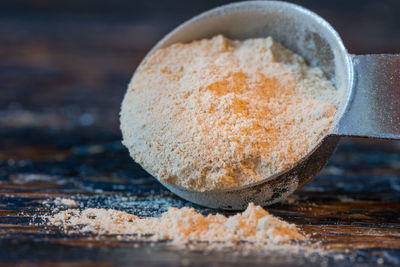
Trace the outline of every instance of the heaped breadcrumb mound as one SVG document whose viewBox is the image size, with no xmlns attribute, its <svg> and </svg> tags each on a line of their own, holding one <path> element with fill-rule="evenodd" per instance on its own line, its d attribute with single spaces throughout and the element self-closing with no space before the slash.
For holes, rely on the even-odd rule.
<svg viewBox="0 0 400 267">
<path fill-rule="evenodd" d="M 141 218 L 121 211 L 91 208 L 83 210 L 71 209 L 57 213 L 46 218 L 53 225 L 60 226 L 68 232 L 89 232 L 101 235 L 106 234 L 110 235 L 129 236 L 127 239 L 138 240 L 150 240 L 155 241 L 168 240 L 178 245 L 184 245 L 190 242 L 205 242 L 214 243 L 223 242 L 228 243 L 241 241 L 262 244 L 284 244 L 292 241 L 306 239 L 297 229 L 295 225 L 285 222 L 270 214 L 261 207 L 250 203 L 247 209 L 243 212 L 230 217 L 226 217 L 220 214 L 204 216 L 196 211 L 192 208 L 184 207 L 180 209 L 171 207 L 159 218 Z"/>
<path fill-rule="evenodd" d="M 290 167 L 307 153 L 327 131 L 333 119 L 338 101 L 338 92 L 326 78 L 320 68 L 310 68 L 301 57 L 286 49 L 271 38 L 253 39 L 242 41 L 232 41 L 220 35 L 212 38 L 184 44 L 178 43 L 152 53 L 139 67 L 130 84 L 122 105 L 121 122 L 124 143 L 133 159 L 153 175 L 164 182 L 199 191 L 228 188 L 250 183 L 284 170 Z"/>
</svg>

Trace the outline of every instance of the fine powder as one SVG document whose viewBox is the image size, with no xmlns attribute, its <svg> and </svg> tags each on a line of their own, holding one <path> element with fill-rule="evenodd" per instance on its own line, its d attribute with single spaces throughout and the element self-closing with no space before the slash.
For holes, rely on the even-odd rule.
<svg viewBox="0 0 400 267">
<path fill-rule="evenodd" d="M 243 212 L 230 217 L 226 217 L 220 214 L 204 216 L 192 208 L 184 207 L 180 209 L 171 207 L 159 218 L 141 218 L 122 211 L 90 208 L 84 210 L 70 209 L 59 212 L 46 218 L 52 225 L 61 226 L 67 233 L 84 233 L 88 232 L 100 235 L 117 235 L 126 240 L 153 241 L 168 240 L 177 245 L 184 245 L 190 242 L 225 243 L 248 242 L 260 245 L 265 244 L 277 245 L 286 244 L 292 241 L 304 240 L 306 238 L 297 229 L 295 225 L 285 222 L 270 214 L 261 207 L 250 203 L 247 209 Z"/>
<path fill-rule="evenodd" d="M 157 50 L 147 57 L 137 70 L 130 84 L 122 105 L 121 116 L 121 127 L 123 135 L 123 144 L 128 148 L 133 159 L 161 181 L 194 190 L 203 191 L 229 188 L 254 182 L 289 168 L 310 151 L 328 130 L 335 114 L 338 103 L 338 92 L 319 68 L 309 67 L 301 57 L 286 49 L 271 38 L 249 39 L 242 41 L 233 41 L 219 35 L 209 39 L 205 39 L 185 44 L 177 43 L 166 48 Z"/>
</svg>

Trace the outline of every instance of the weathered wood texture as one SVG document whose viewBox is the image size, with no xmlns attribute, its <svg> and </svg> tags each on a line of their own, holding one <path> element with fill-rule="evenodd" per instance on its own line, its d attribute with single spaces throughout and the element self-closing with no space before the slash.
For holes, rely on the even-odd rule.
<svg viewBox="0 0 400 267">
<path fill-rule="evenodd" d="M 315 241 L 320 241 L 326 249 L 332 251 L 330 255 L 308 257 L 300 255 L 256 255 L 244 257 L 232 256 L 232 251 L 214 252 L 205 257 L 202 251 L 175 251 L 163 243 L 152 245 L 144 243 L 122 242 L 112 236 L 94 240 L 90 235 L 65 235 L 58 228 L 45 229 L 42 221 L 33 217 L 38 214 L 45 214 L 54 209 L 54 205 L 46 200 L 61 196 L 74 199 L 84 207 L 102 207 L 123 210 L 142 216 L 159 215 L 169 206 L 191 205 L 168 192 L 129 158 L 127 151 L 121 146 L 118 119 L 119 105 L 132 72 L 147 50 L 165 33 L 182 20 L 224 1 L 199 1 L 191 6 L 187 1 L 171 1 L 170 6 L 154 1 L 139 4 L 132 1 L 98 1 L 95 8 L 83 1 L 21 1 L 0 2 L 0 259 L 0 263 L 31 264 L 134 265 L 246 265 L 274 265 L 278 266 L 309 265 L 399 265 L 400 258 L 400 145 L 396 142 L 373 142 L 369 140 L 344 140 L 330 162 L 315 179 L 285 202 L 267 208 L 271 213 L 296 224 Z M 399 4 L 395 1 L 340 1 L 323 4 L 318 1 L 296 1 L 314 9 L 324 16 L 338 28 L 351 52 L 400 52 Z M 213 211 L 194 206 L 205 214 Z M 39 225 L 29 225 L 33 221 Z"/>
</svg>

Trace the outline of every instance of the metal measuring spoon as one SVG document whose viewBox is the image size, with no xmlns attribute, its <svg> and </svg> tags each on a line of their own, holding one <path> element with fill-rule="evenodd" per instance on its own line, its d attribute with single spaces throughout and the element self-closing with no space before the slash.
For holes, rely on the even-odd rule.
<svg viewBox="0 0 400 267">
<path fill-rule="evenodd" d="M 367 55 L 357 56 L 348 54 L 338 34 L 323 18 L 300 6 L 284 2 L 270 1 L 248 1 L 222 6 L 199 15 L 181 25 L 163 38 L 150 52 L 178 42 L 188 42 L 221 34 L 231 39 L 244 39 L 271 36 L 286 47 L 305 58 L 310 65 L 320 67 L 341 93 L 340 105 L 330 129 L 308 153 L 291 168 L 251 184 L 228 189 L 199 192 L 161 182 L 166 187 L 174 193 L 187 200 L 207 207 L 231 210 L 240 210 L 246 208 L 249 202 L 264 206 L 281 201 L 308 182 L 323 166 L 333 152 L 341 136 L 351 136 L 400 139 L 400 55 Z"/>
</svg>

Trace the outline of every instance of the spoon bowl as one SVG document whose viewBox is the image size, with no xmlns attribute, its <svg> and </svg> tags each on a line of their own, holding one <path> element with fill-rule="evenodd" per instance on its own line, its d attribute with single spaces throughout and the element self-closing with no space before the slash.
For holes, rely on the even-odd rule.
<svg viewBox="0 0 400 267">
<path fill-rule="evenodd" d="M 400 97 L 398 88 L 400 83 L 400 75 L 396 76 L 393 69 L 400 66 L 400 58 L 395 55 L 388 55 L 378 60 L 378 56 L 364 57 L 349 56 L 337 32 L 322 18 L 316 14 L 300 6 L 280 1 L 246 1 L 219 7 L 201 14 L 184 23 L 165 36 L 149 53 L 168 46 L 174 43 L 185 43 L 221 34 L 228 38 L 236 40 L 242 40 L 250 38 L 264 38 L 270 36 L 287 48 L 302 56 L 312 66 L 319 67 L 334 84 L 341 96 L 340 103 L 333 122 L 327 133 L 294 165 L 284 171 L 250 184 L 222 190 L 215 190 L 202 192 L 190 190 L 160 181 L 164 186 L 182 198 L 206 207 L 230 210 L 241 210 L 246 208 L 249 202 L 264 206 L 279 202 L 301 187 L 317 174 L 327 161 L 334 150 L 341 136 L 346 135 L 385 138 L 398 138 L 400 131 L 400 110 L 390 108 L 379 113 L 377 110 L 382 108 L 393 96 Z M 360 76 L 369 76 L 380 68 L 382 64 L 386 66 L 385 73 L 393 79 L 389 84 L 381 75 L 376 75 L 363 85 L 358 81 Z M 363 115 L 366 109 L 365 102 L 372 103 L 372 118 L 367 118 Z M 382 89 L 380 93 L 373 90 L 378 81 Z M 384 92 L 385 99 L 376 100 L 376 95 Z M 370 69 L 367 65 L 371 60 L 376 69 Z M 394 119 L 387 120 L 388 116 L 394 116 Z M 357 122 L 362 125 L 356 127 Z"/>
</svg>

